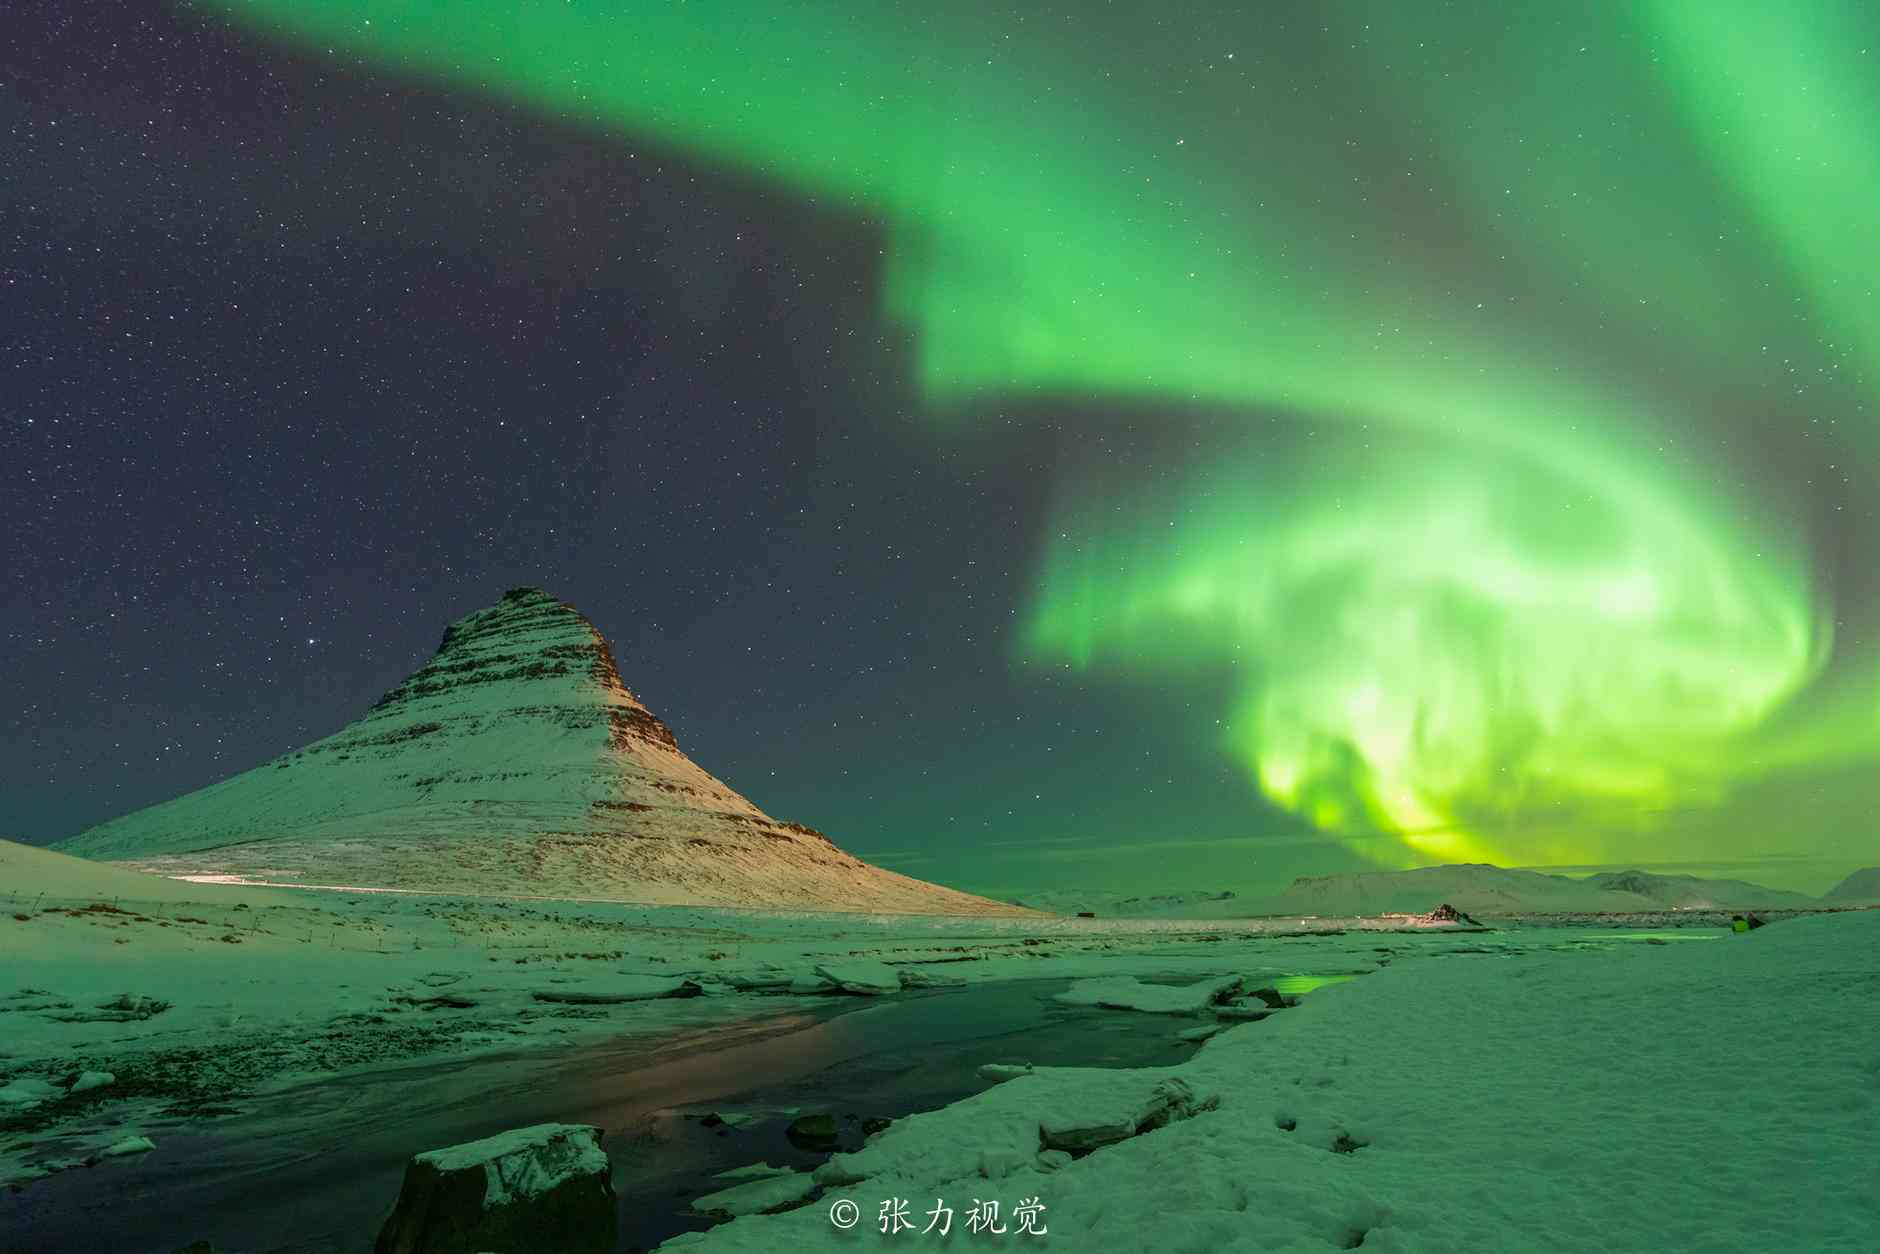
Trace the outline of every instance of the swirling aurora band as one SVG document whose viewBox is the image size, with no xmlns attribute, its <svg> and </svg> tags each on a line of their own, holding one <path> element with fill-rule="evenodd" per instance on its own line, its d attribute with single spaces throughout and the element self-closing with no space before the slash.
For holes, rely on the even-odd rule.
<svg viewBox="0 0 1880 1254">
<path fill-rule="evenodd" d="M 1332 834 L 1397 833 L 1394 860 L 1588 861 L 1660 810 L 1723 803 L 1744 782 L 1866 758 L 1880 743 L 1873 650 L 1833 630 L 1870 612 L 1873 594 L 1826 553 L 1876 538 L 1872 512 L 1848 511 L 1849 469 L 1874 451 L 1865 409 L 1880 350 L 1871 207 L 1880 203 L 1880 43 L 1866 5 L 1695 2 L 1557 6 L 1352 4 L 1309 10 L 1207 4 L 1179 12 L 789 3 L 649 4 L 215 0 L 232 20 L 320 51 L 343 52 L 751 171 L 796 194 L 848 203 L 885 230 L 882 309 L 913 335 L 919 384 L 942 436 L 990 396 L 1091 397 L 1091 455 L 1060 469 L 1054 519 L 1017 647 L 1023 660 L 1145 676 L 1206 669 L 1229 676 L 1214 734 L 1270 798 Z M 1176 423 L 1218 414 L 1194 464 L 1106 467 L 1098 437 L 1119 403 Z"/>
</svg>

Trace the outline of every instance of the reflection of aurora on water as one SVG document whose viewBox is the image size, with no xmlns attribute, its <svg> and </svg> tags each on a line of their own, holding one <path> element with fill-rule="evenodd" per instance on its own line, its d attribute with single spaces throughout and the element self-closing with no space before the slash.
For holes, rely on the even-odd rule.
<svg viewBox="0 0 1880 1254">
<path fill-rule="evenodd" d="M 942 436 L 999 397 L 1075 398 L 1196 429 L 1185 456 L 1150 463 L 1107 456 L 1101 416 L 1055 484 L 1056 512 L 1017 643 L 1024 659 L 1152 679 L 1176 671 L 1231 675 L 1205 723 L 1270 797 L 1332 833 L 1399 832 L 1402 860 L 1599 861 L 1663 812 L 1717 806 L 1745 786 L 1859 762 L 1879 743 L 1872 588 L 1852 560 L 1880 529 L 1849 484 L 1875 451 L 1867 410 L 1880 352 L 1869 213 L 1880 200 L 1880 81 L 1871 11 L 1859 4 L 1609 4 L 1573 18 L 1482 3 L 1432 14 L 1380 2 L 1313 14 L 1309 30 L 1234 5 L 1192 8 L 1179 26 L 1112 10 L 1055 19 L 973 3 L 896 14 L 876 5 L 573 5 L 223 1 L 230 18 L 297 40 L 508 97 L 747 170 L 885 224 L 883 308 L 914 336 L 919 381 Z M 1755 824 L 1720 821 L 1661 835 L 1660 856 L 1743 854 L 1765 848 Z"/>
</svg>

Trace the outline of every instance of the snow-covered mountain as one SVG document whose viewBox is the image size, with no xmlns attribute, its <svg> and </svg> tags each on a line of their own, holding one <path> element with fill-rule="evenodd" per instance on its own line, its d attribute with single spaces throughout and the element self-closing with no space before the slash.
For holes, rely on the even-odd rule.
<svg viewBox="0 0 1880 1254">
<path fill-rule="evenodd" d="M 1822 902 L 1834 905 L 1852 905 L 1880 903 L 1880 867 L 1868 867 L 1853 872 L 1823 896 Z"/>
<path fill-rule="evenodd" d="M 1811 908 L 1821 904 L 1819 900 L 1804 893 L 1769 888 L 1746 881 L 1730 879 L 1709 879 L 1687 875 L 1662 875 L 1635 870 L 1593 874 L 1580 882 L 1614 892 L 1635 894 L 1663 908 L 1690 909 L 1750 909 Z"/>
<path fill-rule="evenodd" d="M 1456 864 L 1390 872 L 1345 874 L 1297 879 L 1281 894 L 1266 897 L 1197 892 L 1131 896 L 1114 892 L 1057 890 L 1014 898 L 1028 906 L 1062 912 L 1090 910 L 1107 917 L 1229 918 L 1290 915 L 1331 917 L 1372 916 L 1388 913 L 1424 913 L 1445 902 L 1471 914 L 1501 915 L 1564 912 L 1654 912 L 1675 909 L 1743 910 L 1817 907 L 1826 904 L 1849 904 L 1735 880 L 1713 880 L 1684 875 L 1660 875 L 1636 870 L 1602 873 L 1579 878 L 1480 864 Z M 1880 874 L 1863 890 L 1854 885 L 1860 873 L 1835 892 L 1865 892 L 1880 900 Z"/>
<path fill-rule="evenodd" d="M 1483 864 L 1460 864 L 1397 871 L 1297 879 L 1283 894 L 1261 905 L 1283 913 L 1356 914 L 1427 910 L 1444 901 L 1473 914 L 1576 912 L 1647 912 L 1674 909 L 1753 909 L 1806 908 L 1820 904 L 1815 897 L 1734 880 L 1710 880 L 1684 875 L 1667 876 L 1633 870 L 1577 878 Z"/>
<path fill-rule="evenodd" d="M 773 819 L 685 756 L 668 727 L 623 686 L 609 645 L 585 615 L 538 589 L 523 588 L 449 626 L 435 656 L 342 731 L 221 783 L 100 825 L 57 845 L 66 852 L 169 874 L 224 874 L 293 883 L 721 905 L 921 913 L 1016 913 L 1015 908 L 886 871 L 847 854 L 814 829 Z"/>
<path fill-rule="evenodd" d="M 1296 879 L 1283 893 L 1261 904 L 1263 911 L 1325 915 L 1367 915 L 1390 912 L 1423 912 L 1445 902 L 1472 914 L 1568 911 L 1621 911 L 1653 908 L 1636 895 L 1611 891 L 1581 880 L 1484 864 L 1462 864 L 1419 868 L 1402 871 L 1346 874 Z"/>
</svg>

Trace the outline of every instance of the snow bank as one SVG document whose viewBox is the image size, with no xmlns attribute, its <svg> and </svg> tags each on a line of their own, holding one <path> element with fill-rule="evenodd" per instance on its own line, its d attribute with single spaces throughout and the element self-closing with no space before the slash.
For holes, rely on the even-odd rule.
<svg viewBox="0 0 1880 1254">
<path fill-rule="evenodd" d="M 1032 1161 L 1042 1149 L 1085 1149 L 1131 1136 L 1141 1128 L 1207 1105 L 1215 1095 L 1198 1098 L 1190 1085 L 1171 1069 L 1116 1071 L 1094 1068 L 1034 1068 L 948 1108 L 901 1118 L 855 1153 L 834 1155 L 814 1173 L 822 1184 L 840 1185 L 882 1176 L 912 1176 L 942 1180 L 982 1175 L 985 1161 Z"/>
<path fill-rule="evenodd" d="M 1869 1249 L 1880 1204 L 1880 911 L 1783 921 L 1755 933 L 1680 944 L 1433 956 L 1323 989 L 1283 1015 L 1221 1031 L 1181 1068 L 1117 1072 L 1032 1072 L 944 1110 L 902 1119 L 856 1155 L 837 1155 L 818 1175 L 830 1189 L 816 1206 L 776 1216 L 746 1217 L 672 1244 L 705 1254 L 846 1246 L 823 1204 L 851 1198 L 868 1223 L 890 1197 L 966 1208 L 977 1198 L 1041 1198 L 1051 1241 L 1070 1250 L 1258 1251 L 1353 1248 L 1399 1254 L 1455 1250 L 1620 1252 Z M 1071 1111 L 1125 1110 L 1169 1077 L 1219 1106 L 1117 1142 L 1048 1172 L 1036 1160 L 989 1185 L 985 1153 L 1037 1151 L 1041 1121 Z"/>
</svg>

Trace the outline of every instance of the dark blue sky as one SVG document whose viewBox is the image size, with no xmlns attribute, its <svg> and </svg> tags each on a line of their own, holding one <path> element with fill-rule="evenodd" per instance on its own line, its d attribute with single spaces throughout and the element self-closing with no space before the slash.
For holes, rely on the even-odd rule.
<svg viewBox="0 0 1880 1254">
<path fill-rule="evenodd" d="M 1009 660 L 1051 464 L 1071 438 L 1045 405 L 985 419 L 1022 437 L 939 445 L 917 426 L 906 344 L 878 310 L 878 227 L 633 142 L 263 45 L 167 6 L 87 14 L 36 3 L 16 12 L 1 60 L 12 117 L 0 137 L 0 282 L 4 282 L 5 581 L 0 831 L 38 844 L 209 783 L 339 728 L 425 659 L 447 623 L 519 584 L 541 585 L 585 610 L 613 641 L 628 685 L 669 721 L 692 756 L 765 807 L 901 869 L 977 884 L 1108 881 L 1117 859 L 1154 869 L 1154 850 L 1083 856 L 1086 844 L 1233 838 L 1291 829 L 1226 762 L 1191 745 L 1181 705 Z M 1244 883 L 1241 847 L 1200 863 Z"/>
</svg>

